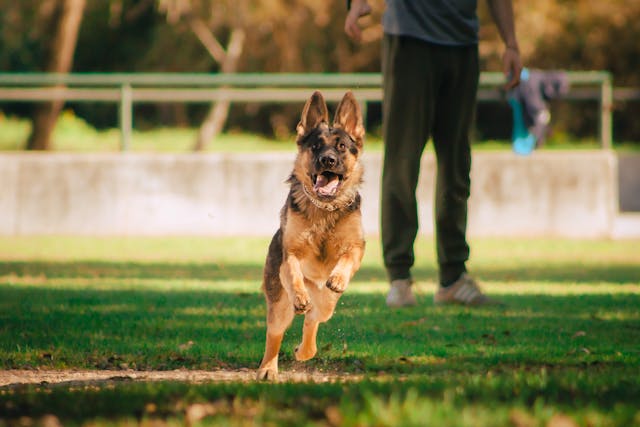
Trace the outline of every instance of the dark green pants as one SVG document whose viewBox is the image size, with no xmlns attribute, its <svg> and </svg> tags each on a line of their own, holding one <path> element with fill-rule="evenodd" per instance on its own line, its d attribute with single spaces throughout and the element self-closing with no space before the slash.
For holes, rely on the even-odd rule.
<svg viewBox="0 0 640 427">
<path fill-rule="evenodd" d="M 391 280 L 411 277 L 410 270 L 414 263 L 414 243 L 418 230 L 418 218 L 416 192 L 422 154 L 428 140 L 432 139 L 436 153 L 437 173 L 435 195 L 435 226 L 440 283 L 450 283 L 466 270 L 465 263 L 469 257 L 469 247 L 466 240 L 467 202 L 470 192 L 470 176 L 471 158 L 469 133 L 475 109 L 479 72 L 477 46 L 453 47 L 434 45 L 413 38 L 386 34 L 383 40 L 382 68 L 384 80 L 383 87 L 383 135 L 385 146 L 381 201 L 381 228 L 384 262 Z"/>
</svg>

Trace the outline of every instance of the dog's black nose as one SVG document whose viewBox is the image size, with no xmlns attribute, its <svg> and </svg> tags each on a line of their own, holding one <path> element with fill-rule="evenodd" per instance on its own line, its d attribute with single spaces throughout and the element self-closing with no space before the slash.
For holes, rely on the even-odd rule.
<svg viewBox="0 0 640 427">
<path fill-rule="evenodd" d="M 326 153 L 321 156 L 319 160 L 320 160 L 320 164 L 324 167 L 329 168 L 334 166 L 337 162 L 337 157 L 332 153 Z"/>
</svg>

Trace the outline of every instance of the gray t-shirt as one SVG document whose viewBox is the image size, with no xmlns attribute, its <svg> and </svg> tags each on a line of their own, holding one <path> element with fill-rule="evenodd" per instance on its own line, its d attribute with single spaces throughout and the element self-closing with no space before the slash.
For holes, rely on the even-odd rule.
<svg viewBox="0 0 640 427">
<path fill-rule="evenodd" d="M 478 33 L 477 0 L 386 0 L 386 9 L 382 20 L 385 33 L 396 35 L 409 36 L 437 44 L 455 46 L 478 44 Z"/>
</svg>

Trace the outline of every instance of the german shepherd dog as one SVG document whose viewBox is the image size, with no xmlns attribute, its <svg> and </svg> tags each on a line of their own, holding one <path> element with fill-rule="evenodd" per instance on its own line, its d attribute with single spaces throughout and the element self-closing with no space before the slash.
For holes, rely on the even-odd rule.
<svg viewBox="0 0 640 427">
<path fill-rule="evenodd" d="M 296 314 L 305 314 L 301 343 L 295 349 L 295 357 L 299 362 L 311 359 L 317 352 L 316 339 L 319 323 L 327 321 L 333 314 L 337 302 L 360 265 L 365 246 L 360 207 L 361 201 L 358 190 L 362 181 L 363 169 L 360 159 L 365 135 L 360 107 L 352 93 L 347 91 L 336 110 L 333 125 L 329 124 L 328 110 L 321 92 L 315 92 L 305 104 L 297 130 L 297 155 L 291 175 L 287 181 L 291 188 L 280 216 L 280 227 L 273 237 L 268 250 L 262 285 L 267 305 L 267 324 L 265 353 L 257 374 L 257 380 L 275 380 L 278 374 L 278 355 L 284 334 Z"/>
</svg>

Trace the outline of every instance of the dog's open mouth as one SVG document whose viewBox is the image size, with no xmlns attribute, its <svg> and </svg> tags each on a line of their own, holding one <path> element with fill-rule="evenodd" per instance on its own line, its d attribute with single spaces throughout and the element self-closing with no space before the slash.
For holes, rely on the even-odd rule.
<svg viewBox="0 0 640 427">
<path fill-rule="evenodd" d="M 341 183 L 343 179 L 342 175 L 327 171 L 325 171 L 318 175 L 313 175 L 314 189 L 315 193 L 322 197 L 330 197 L 335 196 Z"/>
</svg>

